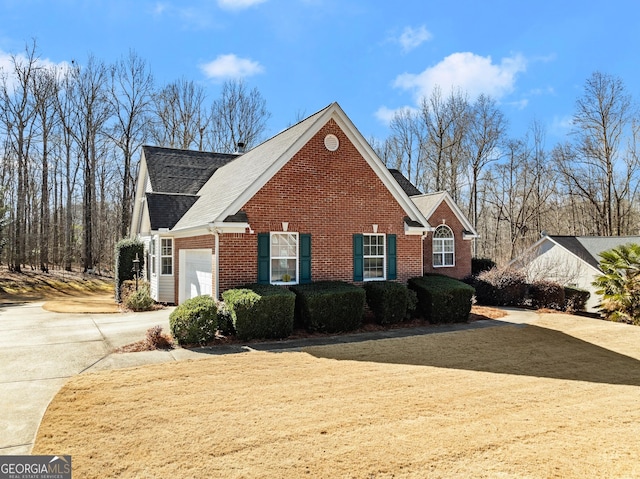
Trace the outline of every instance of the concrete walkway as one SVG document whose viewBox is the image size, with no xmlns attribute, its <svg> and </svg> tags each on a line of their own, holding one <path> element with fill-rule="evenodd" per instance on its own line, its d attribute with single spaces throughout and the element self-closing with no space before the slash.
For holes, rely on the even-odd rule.
<svg viewBox="0 0 640 479">
<path fill-rule="evenodd" d="M 501 324 L 527 323 L 537 318 L 537 313 L 530 311 L 510 310 L 507 317 L 497 321 L 479 321 L 468 324 L 394 330 L 327 337 L 251 344 L 247 346 L 235 345 L 189 350 L 179 348 L 171 351 L 156 351 L 132 353 L 112 353 L 115 349 L 142 339 L 150 326 L 161 325 L 165 331 L 169 331 L 168 320 L 171 308 L 153 312 L 110 314 L 63 314 L 44 311 L 41 302 L 8 306 L 0 305 L 0 423 L 0 455 L 21 455 L 30 453 L 41 420 L 51 400 L 69 378 L 84 372 L 129 367 L 188 359 L 202 358 L 212 354 L 228 354 L 252 350 L 273 351 L 294 350 L 313 345 L 342 343 L 497 326 Z"/>
</svg>

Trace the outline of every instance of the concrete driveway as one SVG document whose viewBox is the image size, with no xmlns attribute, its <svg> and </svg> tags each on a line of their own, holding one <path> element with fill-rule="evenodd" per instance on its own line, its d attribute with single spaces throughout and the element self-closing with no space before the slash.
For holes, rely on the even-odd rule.
<svg viewBox="0 0 640 479">
<path fill-rule="evenodd" d="M 40 302 L 8 306 L 0 304 L 0 411 L 0 455 L 30 454 L 38 426 L 51 400 L 68 379 L 73 376 L 87 371 L 139 365 L 181 359 L 190 353 L 187 349 L 171 352 L 157 351 L 146 353 L 112 354 L 115 348 L 143 339 L 148 328 L 160 324 L 168 332 L 168 318 L 172 309 L 140 313 L 100 314 L 63 314 L 44 311 Z"/>
</svg>

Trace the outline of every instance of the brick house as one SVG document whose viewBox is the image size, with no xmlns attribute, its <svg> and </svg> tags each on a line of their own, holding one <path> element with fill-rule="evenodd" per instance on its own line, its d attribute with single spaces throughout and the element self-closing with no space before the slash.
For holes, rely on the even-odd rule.
<svg viewBox="0 0 640 479">
<path fill-rule="evenodd" d="M 385 279 L 403 281 L 433 269 L 430 256 L 424 256 L 423 242 L 433 230 L 419 203 L 413 202 L 412 195 L 424 196 L 397 171 L 387 169 L 338 104 L 334 103 L 247 152 L 235 154 L 221 154 L 144 146 L 140 165 L 131 234 L 144 242 L 147 253 L 147 275 L 155 301 L 178 304 L 193 296 L 208 294 L 218 297 L 226 289 L 253 282 L 287 285 L 324 280 L 341 280 L 361 284 L 365 281 Z M 471 231 L 464 217 L 458 218 L 459 210 L 446 214 L 450 196 L 442 194 L 444 198 L 433 213 L 444 217 L 456 235 L 461 228 Z M 454 259 L 467 261 L 464 250 L 470 243 L 456 237 L 454 243 L 437 240 L 447 250 L 440 273 L 448 268 L 461 275 L 457 264 L 450 265 L 448 248 L 455 247 Z"/>
</svg>

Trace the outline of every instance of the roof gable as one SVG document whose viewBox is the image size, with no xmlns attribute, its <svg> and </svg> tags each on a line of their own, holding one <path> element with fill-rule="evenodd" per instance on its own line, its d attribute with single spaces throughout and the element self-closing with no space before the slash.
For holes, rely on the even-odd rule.
<svg viewBox="0 0 640 479">
<path fill-rule="evenodd" d="M 617 236 L 613 237 L 593 236 L 549 236 L 550 239 L 593 267 L 600 270 L 600 253 L 625 244 L 632 243 L 640 244 L 640 236 Z"/>
<path fill-rule="evenodd" d="M 217 169 L 236 159 L 240 155 L 234 154 L 226 154 L 176 149 L 160 147 L 144 146 L 143 151 L 152 191 L 162 193 L 174 193 L 195 195 L 210 178 Z"/>
<path fill-rule="evenodd" d="M 176 230 L 195 228 L 211 223 L 224 222 L 225 218 L 236 213 L 330 120 L 334 120 L 400 204 L 410 218 L 428 228 L 428 223 L 426 219 L 384 165 L 345 114 L 336 102 L 282 132 L 217 170 L 198 192 L 200 198 L 176 225 Z"/>
<path fill-rule="evenodd" d="M 411 200 L 415 203 L 427 220 L 429 220 L 441 203 L 445 202 L 449 206 L 468 233 L 468 237 L 478 237 L 476 230 L 466 216 L 462 212 L 456 203 L 446 191 L 442 191 L 440 192 L 411 196 Z"/>
</svg>

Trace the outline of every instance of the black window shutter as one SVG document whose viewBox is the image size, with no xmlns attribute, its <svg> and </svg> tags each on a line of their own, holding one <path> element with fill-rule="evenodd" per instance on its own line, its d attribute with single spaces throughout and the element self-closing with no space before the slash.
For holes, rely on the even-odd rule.
<svg viewBox="0 0 640 479">
<path fill-rule="evenodd" d="M 258 233 L 258 272 L 257 283 L 262 284 L 269 284 L 270 282 L 269 274 L 270 250 L 270 233 Z"/>
<path fill-rule="evenodd" d="M 353 281 L 363 281 L 364 265 L 363 234 L 353 234 L 353 262 L 354 264 Z"/>
<path fill-rule="evenodd" d="M 311 283 L 312 279 L 311 272 L 311 234 L 300 234 L 299 237 L 300 241 L 299 250 L 299 283 L 302 284 Z"/>
</svg>

